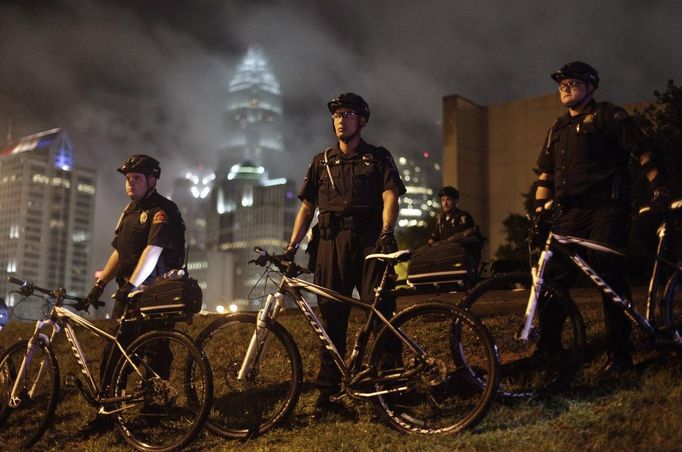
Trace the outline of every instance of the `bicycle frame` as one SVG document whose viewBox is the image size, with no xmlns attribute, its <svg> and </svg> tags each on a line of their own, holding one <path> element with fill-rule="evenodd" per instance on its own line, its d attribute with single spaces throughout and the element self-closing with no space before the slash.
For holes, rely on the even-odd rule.
<svg viewBox="0 0 682 452">
<path fill-rule="evenodd" d="M 86 378 L 86 388 L 79 384 L 79 388 L 88 402 L 94 405 L 99 405 L 99 414 L 109 414 L 126 409 L 125 407 L 112 411 L 105 410 L 104 405 L 133 399 L 134 395 L 124 397 L 110 398 L 102 397 L 111 369 L 107 369 L 100 384 L 99 390 L 87 365 L 87 358 L 77 338 L 71 322 L 97 336 L 115 344 L 120 352 L 130 364 L 136 373 L 142 376 L 143 374 L 126 352 L 117 339 L 112 335 L 98 328 L 92 323 L 63 307 L 54 305 L 49 320 L 36 321 L 36 327 L 28 343 L 27 351 L 20 368 L 11 393 L 9 406 L 15 408 L 22 402 L 19 396 L 21 383 L 24 378 L 26 370 L 31 361 L 33 353 L 39 340 L 49 346 L 57 333 L 63 329 L 76 359 L 81 368 L 81 372 Z M 42 362 L 35 382 L 29 393 L 32 397 L 35 386 L 42 375 L 44 363 Z M 51 327 L 52 331 L 49 336 L 40 332 L 47 327 Z"/>
<path fill-rule="evenodd" d="M 550 232 L 536 265 L 531 269 L 532 285 L 525 315 L 524 325 L 516 339 L 527 340 L 531 330 L 540 291 L 544 282 L 544 272 L 555 251 L 566 257 L 586 275 L 601 293 L 611 301 L 621 307 L 628 318 L 642 329 L 652 338 L 656 333 L 655 318 L 655 309 L 656 298 L 659 290 L 661 274 L 661 263 L 673 268 L 677 273 L 682 273 L 682 266 L 667 259 L 662 255 L 668 242 L 668 222 L 666 219 L 658 229 L 658 242 L 656 256 L 648 287 L 646 305 L 646 316 L 642 316 L 627 299 L 619 294 L 608 285 L 598 273 L 587 264 L 577 251 L 571 249 L 568 245 L 575 245 L 604 253 L 609 253 L 625 257 L 625 253 L 602 243 L 570 236 L 561 235 Z M 676 331 L 674 341 L 680 341 L 679 332 Z"/>
<path fill-rule="evenodd" d="M 252 338 L 238 376 L 240 380 L 247 378 L 256 367 L 267 338 L 266 322 L 274 321 L 284 306 L 284 294 L 288 295 L 302 312 L 323 345 L 330 354 L 341 373 L 343 382 L 349 387 L 360 382 L 364 384 L 393 381 L 406 378 L 420 371 L 421 365 L 407 372 L 366 379 L 366 375 L 371 369 L 359 372 L 364 355 L 368 337 L 375 317 L 406 345 L 421 357 L 426 358 L 423 350 L 408 336 L 399 329 L 394 328 L 376 307 L 389 272 L 388 265 L 380 284 L 375 290 L 375 301 L 369 305 L 357 299 L 340 294 L 334 291 L 298 278 L 283 275 L 277 291 L 267 297 L 264 307 L 259 311 L 256 330 Z M 347 364 L 343 359 L 329 337 L 321 322 L 301 293 L 301 291 L 315 294 L 338 302 L 345 303 L 369 313 L 367 320 L 357 335 L 353 349 Z M 367 397 L 408 390 L 407 385 L 370 393 L 353 391 L 353 395 L 359 397 Z"/>
</svg>

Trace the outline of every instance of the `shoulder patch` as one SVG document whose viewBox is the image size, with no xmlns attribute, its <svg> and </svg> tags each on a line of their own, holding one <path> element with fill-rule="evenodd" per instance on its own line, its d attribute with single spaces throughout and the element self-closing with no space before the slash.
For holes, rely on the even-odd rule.
<svg viewBox="0 0 682 452">
<path fill-rule="evenodd" d="M 167 221 L 167 216 L 164 210 L 158 210 L 154 215 L 152 220 L 152 224 L 157 224 L 166 223 Z"/>
</svg>

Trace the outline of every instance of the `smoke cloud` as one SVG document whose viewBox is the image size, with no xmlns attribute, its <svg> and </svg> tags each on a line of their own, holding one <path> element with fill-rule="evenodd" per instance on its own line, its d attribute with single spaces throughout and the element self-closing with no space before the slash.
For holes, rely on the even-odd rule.
<svg viewBox="0 0 682 452">
<path fill-rule="evenodd" d="M 567 61 L 584 60 L 598 68 L 603 82 L 598 96 L 621 104 L 653 98 L 653 90 L 664 88 L 667 79 L 682 80 L 682 63 L 675 46 L 682 41 L 682 10 L 677 2 L 623 0 L 563 2 L 558 0 L 522 2 L 499 1 L 455 2 L 450 0 L 400 1 L 248 1 L 56 0 L 47 2 L 4 1 L 0 9 L 0 128 L 4 133 L 11 120 L 14 138 L 54 127 L 64 127 L 75 146 L 77 164 L 98 170 L 98 182 L 94 266 L 101 266 L 110 250 L 109 243 L 118 212 L 126 203 L 122 178 L 113 170 L 131 153 L 148 153 L 162 160 L 161 192 L 169 193 L 174 178 L 187 168 L 202 164 L 211 168 L 221 160 L 220 149 L 226 138 L 223 118 L 227 86 L 234 69 L 249 45 L 258 44 L 263 48 L 282 87 L 285 105 L 284 130 L 290 166 L 271 172 L 300 181 L 311 156 L 333 142 L 325 101 L 341 92 L 354 91 L 366 97 L 372 108 L 372 118 L 365 132 L 368 141 L 385 146 L 396 154 L 423 149 L 440 156 L 441 100 L 444 95 L 458 94 L 482 105 L 545 94 L 556 88 L 547 75 Z"/>
</svg>

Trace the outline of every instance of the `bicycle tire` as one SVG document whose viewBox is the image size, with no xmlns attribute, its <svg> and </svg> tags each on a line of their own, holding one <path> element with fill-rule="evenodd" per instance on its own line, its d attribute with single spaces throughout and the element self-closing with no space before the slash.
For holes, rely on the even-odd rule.
<svg viewBox="0 0 682 452">
<path fill-rule="evenodd" d="M 584 321 L 574 301 L 569 297 L 562 294 L 545 281 L 538 302 L 534 324 L 528 342 L 515 339 L 523 325 L 532 279 L 528 273 L 515 272 L 497 276 L 481 283 L 465 296 L 460 304 L 464 309 L 471 310 L 482 319 L 494 338 L 500 355 L 501 372 L 499 393 L 505 399 L 544 397 L 559 392 L 568 386 L 579 370 L 584 360 L 586 341 Z M 562 328 L 555 334 L 552 347 L 540 344 L 541 333 L 538 320 L 547 306 L 552 306 L 544 315 L 555 315 L 554 323 Z"/>
<path fill-rule="evenodd" d="M 406 378 L 390 383 L 376 383 L 375 390 L 396 389 L 402 385 L 408 389 L 377 396 L 374 401 L 377 408 L 395 429 L 409 433 L 434 434 L 454 433 L 472 427 L 478 423 L 487 412 L 496 394 L 499 375 L 499 366 L 497 354 L 492 338 L 483 324 L 470 313 L 454 306 L 435 301 L 411 307 L 400 312 L 391 321 L 391 325 L 405 333 L 427 356 L 425 364 L 410 347 L 403 344 L 400 357 L 396 360 L 395 349 L 391 344 L 396 342 L 394 333 L 386 326 L 379 332 L 368 361 L 379 377 L 394 374 L 405 374 Z M 467 365 L 458 365 L 452 352 L 454 339 L 461 356 L 466 356 Z"/>
<path fill-rule="evenodd" d="M 117 428 L 127 443 L 138 450 L 168 451 L 180 449 L 189 444 L 203 428 L 208 417 L 212 401 L 212 373 L 208 359 L 188 336 L 178 331 L 152 331 L 139 337 L 127 349 L 128 354 L 143 375 L 139 375 L 123 355 L 114 369 L 109 390 L 110 397 L 121 397 L 138 394 L 139 396 L 113 404 L 112 409 L 117 411 L 115 417 Z"/>
<path fill-rule="evenodd" d="M 253 334 L 256 328 L 257 315 L 250 313 L 235 313 L 215 320 L 204 329 L 197 338 L 196 342 L 207 354 L 214 370 L 215 380 L 215 391 L 214 404 L 207 423 L 209 431 L 226 438 L 241 438 L 252 437 L 263 433 L 282 423 L 293 411 L 299 399 L 303 377 L 302 362 L 298 348 L 292 337 L 282 325 L 276 322 L 267 322 L 268 338 L 265 349 L 253 374 L 244 381 L 237 380 L 237 375 L 240 369 Z"/>
<path fill-rule="evenodd" d="M 28 368 L 20 396 L 22 400 L 18 408 L 11 408 L 8 404 L 10 394 L 23 360 L 27 353 L 28 340 L 21 340 L 9 347 L 0 357 L 0 444 L 3 449 L 10 449 L 19 450 L 26 449 L 38 442 L 52 422 L 59 395 L 59 368 L 54 354 L 49 346 L 39 339 Z M 39 384 L 35 384 L 36 376 L 40 376 Z M 33 387 L 33 394 L 29 395 L 29 387 Z"/>
<path fill-rule="evenodd" d="M 680 291 L 681 277 L 680 272 L 674 272 L 669 278 L 666 284 L 663 299 L 664 304 L 662 308 L 663 314 L 663 326 L 670 334 L 671 338 L 675 338 L 679 335 L 682 335 L 682 291 Z"/>
</svg>

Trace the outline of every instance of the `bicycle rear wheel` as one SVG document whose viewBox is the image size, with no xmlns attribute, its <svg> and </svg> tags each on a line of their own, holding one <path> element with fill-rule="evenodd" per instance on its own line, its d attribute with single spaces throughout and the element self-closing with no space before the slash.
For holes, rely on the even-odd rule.
<svg viewBox="0 0 682 452">
<path fill-rule="evenodd" d="M 113 409 L 118 410 L 116 418 L 118 430 L 128 443 L 139 450 L 171 451 L 184 447 L 192 441 L 205 424 L 212 400 L 212 376 L 208 359 L 185 334 L 175 331 L 154 331 L 143 335 L 133 342 L 126 351 L 140 373 L 122 356 L 114 370 L 110 390 L 110 397 L 121 397 L 125 400 L 114 404 Z"/>
<path fill-rule="evenodd" d="M 422 353 L 418 354 L 404 343 L 400 354 L 396 355 L 394 333 L 385 326 L 378 335 L 370 357 L 370 365 L 377 370 L 377 376 L 389 379 L 392 374 L 394 380 L 376 383 L 376 391 L 405 388 L 399 391 L 377 396 L 375 402 L 393 427 L 406 432 L 427 434 L 452 433 L 474 426 L 486 413 L 496 393 L 499 373 L 497 354 L 491 336 L 481 322 L 470 313 L 453 306 L 442 303 L 427 303 L 409 308 L 397 314 L 391 321 L 392 325 L 403 332 Z"/>
<path fill-rule="evenodd" d="M 500 394 L 508 399 L 544 396 L 561 390 L 568 386 L 580 368 L 583 361 L 586 343 L 584 322 L 573 299 L 562 295 L 545 282 L 538 300 L 533 328 L 527 342 L 515 339 L 524 324 L 525 312 L 532 282 L 530 274 L 524 273 L 510 273 L 493 278 L 478 285 L 464 298 L 460 306 L 473 312 L 483 321 L 490 331 L 499 350 L 501 367 Z M 541 316 L 553 327 L 543 334 L 539 320 Z"/>
<path fill-rule="evenodd" d="M 213 407 L 206 427 L 212 432 L 226 438 L 242 438 L 261 434 L 277 425 L 290 415 L 296 405 L 300 394 L 303 374 L 300 353 L 293 339 L 283 326 L 276 322 L 267 323 L 267 337 L 260 356 L 256 358 L 256 364 L 252 373 L 240 381 L 237 377 L 256 327 L 257 315 L 249 313 L 237 313 L 220 318 L 214 321 L 201 332 L 196 341 L 208 356 L 214 371 L 215 394 Z"/>
<path fill-rule="evenodd" d="M 682 276 L 676 272 L 669 279 L 666 285 L 664 296 L 663 316 L 664 326 L 671 334 L 671 337 L 674 338 L 678 335 L 682 335 Z M 678 348 L 681 346 L 678 343 Z"/>
<path fill-rule="evenodd" d="M 10 346 L 0 358 L 0 444 L 5 449 L 23 449 L 28 448 L 37 442 L 42 436 L 51 423 L 58 399 L 59 387 L 59 372 L 56 359 L 52 351 L 46 344 L 39 340 L 31 354 L 30 360 L 27 365 L 17 394 L 20 399 L 19 405 L 13 408 L 9 404 L 10 396 L 27 351 L 28 340 L 22 340 Z"/>
</svg>

